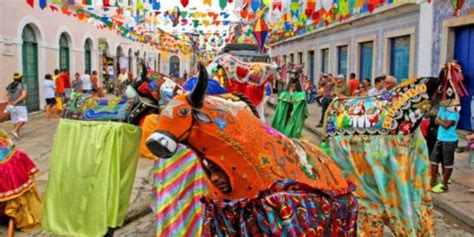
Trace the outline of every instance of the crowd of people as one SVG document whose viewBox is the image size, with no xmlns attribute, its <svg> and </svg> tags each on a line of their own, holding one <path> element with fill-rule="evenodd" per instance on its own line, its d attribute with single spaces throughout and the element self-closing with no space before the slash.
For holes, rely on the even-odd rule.
<svg viewBox="0 0 474 237">
<path fill-rule="evenodd" d="M 320 121 L 317 127 L 322 127 L 324 120 L 324 114 L 334 98 L 339 97 L 359 97 L 376 96 L 392 89 L 396 86 L 396 77 L 390 76 L 382 75 L 375 78 L 373 88 L 371 85 L 370 79 L 366 78 L 362 80 L 357 79 L 356 73 L 351 73 L 348 81 L 346 82 L 345 76 L 341 74 L 334 77 L 333 73 L 322 73 L 318 83 L 318 93 L 316 97 L 318 104 L 322 107 L 322 111 Z"/>
<path fill-rule="evenodd" d="M 55 69 L 53 75 L 47 73 L 44 77 L 43 87 L 45 104 L 45 118 L 47 119 L 59 117 L 59 114 L 63 109 L 64 104 L 77 95 L 82 94 L 88 94 L 92 96 L 103 97 L 104 94 L 97 71 L 92 71 L 86 70 L 83 74 L 76 72 L 71 80 L 70 73 L 66 70 Z M 28 86 L 21 73 L 14 73 L 12 82 L 8 84 L 4 98 L 8 103 L 4 113 L 8 113 L 15 127 L 9 133 L 18 140 L 20 137 L 20 130 L 28 120 L 28 110 L 26 105 L 26 101 L 28 96 Z M 126 85 L 130 84 L 133 79 L 133 73 L 126 73 L 126 70 L 122 69 L 122 73 L 118 76 L 116 86 L 121 91 L 123 91 Z M 121 96 L 122 92 L 116 93 Z M 121 75 L 125 73 L 125 78 Z"/>
</svg>

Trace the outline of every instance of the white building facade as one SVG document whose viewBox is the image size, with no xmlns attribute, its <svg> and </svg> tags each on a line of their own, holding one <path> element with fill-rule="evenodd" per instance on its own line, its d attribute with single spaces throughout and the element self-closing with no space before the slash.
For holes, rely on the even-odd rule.
<svg viewBox="0 0 474 237">
<path fill-rule="evenodd" d="M 167 74 L 171 73 L 173 69 L 178 69 L 181 75 L 190 68 L 191 59 L 190 55 L 173 55 L 166 52 L 160 52 L 146 44 L 139 43 L 123 38 L 113 31 L 106 29 L 98 29 L 93 25 L 86 22 L 80 22 L 74 17 L 65 15 L 58 12 L 53 12 L 47 8 L 42 10 L 36 6 L 32 8 L 23 1 L 11 0 L 1 0 L 0 5 L 0 82 L 1 88 L 0 93 L 0 110 L 6 104 L 3 100 L 5 88 L 10 81 L 14 72 L 22 72 L 29 88 L 28 105 L 30 111 L 38 110 L 44 108 L 43 83 L 45 74 L 53 74 L 55 69 L 67 69 L 71 75 L 77 72 L 82 74 L 87 69 L 101 73 L 104 55 L 113 59 L 117 67 L 125 67 L 136 75 L 140 69 L 136 67 L 141 62 L 146 62 L 148 66 L 154 70 Z"/>
</svg>

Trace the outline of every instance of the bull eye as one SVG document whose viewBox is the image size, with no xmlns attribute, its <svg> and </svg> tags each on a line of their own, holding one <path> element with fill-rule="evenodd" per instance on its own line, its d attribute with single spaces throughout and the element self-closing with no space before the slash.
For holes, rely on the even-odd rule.
<svg viewBox="0 0 474 237">
<path fill-rule="evenodd" d="M 180 108 L 178 112 L 179 116 L 184 117 L 188 116 L 190 114 L 191 110 L 186 108 Z"/>
</svg>

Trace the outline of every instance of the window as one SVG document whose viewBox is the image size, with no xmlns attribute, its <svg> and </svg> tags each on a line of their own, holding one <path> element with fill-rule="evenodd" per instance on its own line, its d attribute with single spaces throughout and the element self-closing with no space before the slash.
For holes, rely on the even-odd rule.
<svg viewBox="0 0 474 237">
<path fill-rule="evenodd" d="M 325 73 L 329 73 L 329 49 L 326 48 L 321 50 L 321 72 Z"/>
<path fill-rule="evenodd" d="M 373 42 L 366 42 L 360 44 L 360 62 L 359 69 L 360 79 L 364 79 L 367 78 L 372 81 L 373 58 Z"/>
<path fill-rule="evenodd" d="M 401 36 L 403 37 L 398 37 L 390 39 L 390 74 L 397 78 L 398 82 L 408 79 L 409 75 L 410 55 L 410 36 Z"/>
<path fill-rule="evenodd" d="M 294 54 L 290 54 L 290 63 L 294 63 Z"/>
<path fill-rule="evenodd" d="M 309 78 L 313 83 L 314 81 L 314 76 L 315 72 L 314 74 L 315 58 L 315 52 L 313 51 L 309 51 L 308 58 L 309 56 Z"/>
<path fill-rule="evenodd" d="M 59 44 L 60 48 L 59 53 L 59 60 L 60 58 L 59 65 L 61 70 L 65 70 L 70 71 L 69 58 L 69 54 L 70 54 L 68 41 L 66 36 L 64 32 L 60 37 Z"/>
<path fill-rule="evenodd" d="M 283 57 L 285 65 L 287 62 L 287 55 L 285 55 Z"/>
<path fill-rule="evenodd" d="M 347 76 L 347 62 L 348 50 L 348 46 L 339 46 L 338 49 L 338 64 L 337 73 L 342 75 Z"/>
<path fill-rule="evenodd" d="M 84 46 L 84 68 L 90 73 L 92 71 L 91 64 L 92 57 L 91 54 L 91 41 L 88 39 L 87 39 Z"/>
<path fill-rule="evenodd" d="M 303 63 L 303 54 L 304 53 L 300 52 L 298 54 L 298 63 L 301 64 Z"/>
</svg>

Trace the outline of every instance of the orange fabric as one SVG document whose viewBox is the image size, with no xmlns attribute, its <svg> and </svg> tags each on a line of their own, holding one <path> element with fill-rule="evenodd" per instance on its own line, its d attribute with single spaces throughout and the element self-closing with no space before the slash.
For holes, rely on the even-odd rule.
<svg viewBox="0 0 474 237">
<path fill-rule="evenodd" d="M 65 86 L 63 76 L 57 76 L 55 80 L 56 86 L 56 92 L 59 93 L 65 93 Z"/>
<path fill-rule="evenodd" d="M 143 156 L 147 158 L 154 159 L 155 157 L 149 150 L 146 146 L 145 142 L 148 137 L 154 132 L 156 131 L 156 128 L 158 116 L 157 114 L 153 114 L 146 116 L 143 123 L 141 127 L 142 129 L 142 134 L 140 148 L 140 152 L 141 156 Z"/>
<path fill-rule="evenodd" d="M 195 119 L 194 126 L 189 136 L 186 134 L 192 123 L 192 114 L 187 115 L 179 114 L 178 111 L 191 108 L 184 95 L 178 95 L 168 105 L 159 116 L 156 129 L 168 132 L 177 137 L 187 138 L 187 143 L 195 150 L 222 168 L 229 177 L 232 188 L 231 194 L 224 194 L 214 190 L 211 195 L 217 198 L 225 198 L 234 199 L 257 196 L 260 191 L 266 189 L 277 180 L 286 179 L 292 179 L 309 185 L 314 188 L 337 193 L 348 193 L 348 185 L 334 162 L 317 147 L 309 143 L 291 140 L 269 126 L 263 123 L 247 109 L 247 106 L 238 106 L 234 103 L 230 104 L 222 99 L 211 96 L 206 97 L 203 107 L 201 111 L 209 116 L 213 122 L 209 123 L 203 123 Z"/>
<path fill-rule="evenodd" d="M 353 94 L 354 96 L 354 90 L 355 92 L 358 88 L 360 83 L 359 80 L 355 79 L 350 79 L 348 83 L 348 86 L 352 96 Z"/>
</svg>

